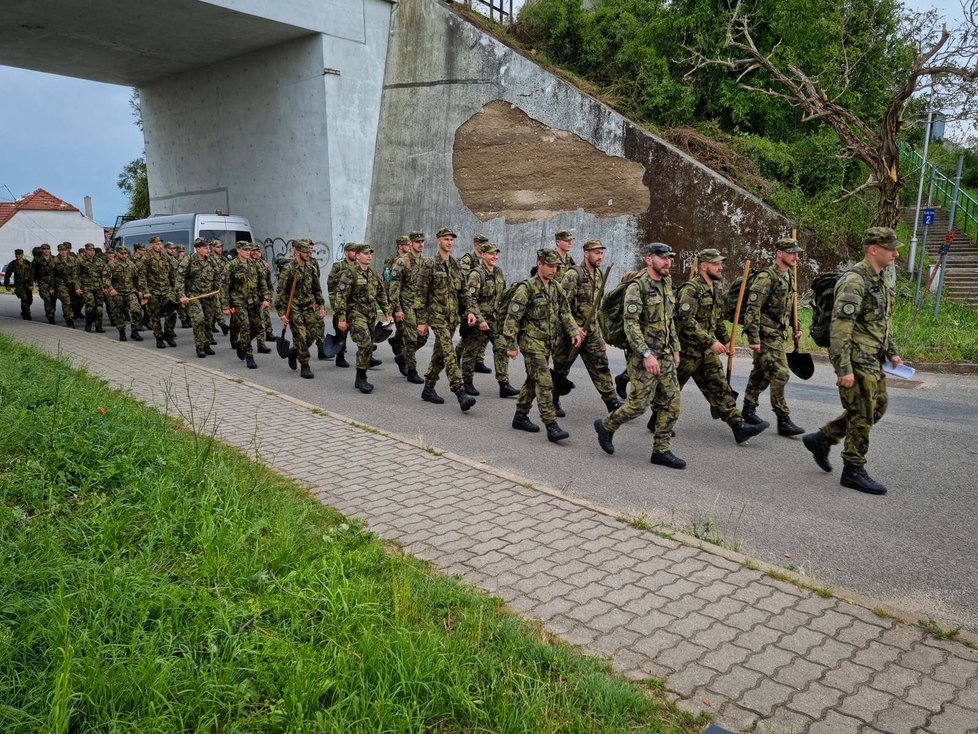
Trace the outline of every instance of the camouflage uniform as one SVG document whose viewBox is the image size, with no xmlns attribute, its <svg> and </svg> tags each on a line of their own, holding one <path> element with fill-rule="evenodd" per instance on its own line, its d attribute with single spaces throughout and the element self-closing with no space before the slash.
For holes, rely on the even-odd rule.
<svg viewBox="0 0 978 734">
<path fill-rule="evenodd" d="M 177 299 L 190 298 L 221 289 L 221 280 L 218 270 L 210 256 L 200 258 L 196 253 L 179 261 L 175 287 Z M 217 302 L 217 296 L 213 295 L 205 298 L 196 298 L 185 305 L 192 326 L 195 348 L 202 349 L 210 346 L 212 331 L 212 321 L 208 318 L 210 314 L 205 309 L 205 304 L 209 302 L 213 304 Z"/>
<path fill-rule="evenodd" d="M 109 314 L 111 325 L 124 334 L 125 330 L 125 321 L 127 312 L 131 320 L 133 334 L 135 335 L 138 320 L 141 313 L 141 307 L 137 292 L 140 290 L 138 265 L 131 259 L 122 260 L 118 255 L 108 267 L 107 275 L 108 289 L 117 291 L 117 295 L 109 297 Z M 116 251 L 126 249 L 121 245 Z"/>
<path fill-rule="evenodd" d="M 252 343 L 263 328 L 261 312 L 261 304 L 271 298 L 266 282 L 254 260 L 250 259 L 243 261 L 239 259 L 228 264 L 223 276 L 221 291 L 221 299 L 223 310 L 232 310 L 231 318 L 233 327 L 240 343 L 240 356 L 253 359 Z M 251 249 L 250 243 L 238 243 L 238 249 Z"/>
<path fill-rule="evenodd" d="M 270 315 L 271 305 L 269 307 L 261 310 L 263 327 L 257 339 L 259 349 L 264 348 L 268 335 L 272 335 L 272 327 Z M 262 256 L 256 259 L 259 270 L 266 281 L 266 286 L 270 294 L 274 292 L 272 282 L 271 269 L 268 263 Z"/>
<path fill-rule="evenodd" d="M 67 325 L 73 326 L 74 313 L 73 306 L 73 299 L 76 295 L 76 291 L 82 289 L 79 277 L 77 260 L 70 255 L 65 244 L 58 245 L 59 253 L 52 266 L 52 286 L 55 291 L 54 297 L 61 301 L 62 315 Z"/>
<path fill-rule="evenodd" d="M 303 365 L 308 365 L 310 358 L 310 346 L 320 333 L 323 323 L 318 311 L 326 306 L 320 281 L 318 264 L 312 259 L 307 262 L 300 262 L 294 258 L 280 271 L 275 299 L 277 313 L 280 317 L 285 315 L 294 280 L 295 287 L 289 319 L 289 325 L 298 362 Z"/>
<path fill-rule="evenodd" d="M 390 303 L 394 313 L 400 312 L 404 313 L 404 319 L 396 323 L 397 334 L 400 347 L 400 356 L 404 361 L 405 374 L 417 373 L 417 351 L 427 342 L 428 336 L 427 331 L 423 337 L 417 333 L 418 320 L 414 307 L 414 303 L 417 292 L 417 274 L 419 270 L 430 265 L 430 260 L 426 257 L 409 252 L 397 260 L 393 267 L 390 288 Z"/>
<path fill-rule="evenodd" d="M 170 262 L 164 253 L 157 254 L 152 249 L 143 257 L 140 275 L 141 279 L 141 288 L 147 308 L 150 327 L 159 345 L 165 337 L 169 337 L 169 333 L 164 328 L 161 312 L 162 307 L 173 299 L 173 283 Z"/>
<path fill-rule="evenodd" d="M 517 399 L 516 413 L 526 416 L 535 398 L 542 421 L 548 426 L 555 424 L 557 417 L 554 405 L 553 382 L 549 362 L 553 348 L 563 336 L 572 337 L 580 331 L 572 316 L 564 293 L 555 276 L 546 286 L 537 274 L 520 284 L 515 290 L 504 318 L 503 335 L 509 351 L 518 349 L 522 352 L 527 376 Z M 537 260 L 557 259 L 554 250 L 540 250 Z"/>
<path fill-rule="evenodd" d="M 762 349 L 753 356 L 753 365 L 745 392 L 744 412 L 752 412 L 757 407 L 760 393 L 770 385 L 770 396 L 772 408 L 778 417 L 787 417 L 790 411 L 785 399 L 784 390 L 789 377 L 785 346 L 785 337 L 791 334 L 792 300 L 794 292 L 794 279 L 790 268 L 782 272 L 777 265 L 772 265 L 757 274 L 751 283 L 745 306 L 744 331 L 749 344 L 760 344 Z"/>
<path fill-rule="evenodd" d="M 99 333 L 104 331 L 102 327 L 103 317 L 102 305 L 107 284 L 107 277 L 106 264 L 101 258 L 92 254 L 87 254 L 78 260 L 79 280 L 82 287 L 85 311 L 86 331 L 91 331 L 93 325 Z M 86 250 L 93 249 L 86 246 Z"/>
<path fill-rule="evenodd" d="M 19 259 L 14 259 L 5 267 L 4 287 L 10 289 L 10 278 L 14 278 L 14 292 L 21 302 L 21 315 L 24 320 L 31 320 L 31 307 L 33 300 L 33 269 L 31 261 L 23 257 Z M 23 254 L 21 249 L 14 254 Z"/>
<path fill-rule="evenodd" d="M 145 330 L 149 328 L 149 314 L 148 307 L 146 302 L 147 296 L 144 290 L 145 284 L 145 279 L 144 277 L 147 253 L 144 245 L 137 243 L 133 247 L 133 254 L 130 260 L 133 264 L 136 276 L 136 281 L 138 290 L 143 293 L 140 303 L 140 311 L 134 314 L 130 314 L 131 323 Z"/>
<path fill-rule="evenodd" d="M 653 454 L 669 453 L 672 429 L 679 415 L 680 405 L 680 393 L 673 354 L 681 349 L 673 318 L 675 300 L 669 279 L 653 280 L 645 270 L 626 286 L 623 303 L 624 332 L 628 342 L 627 359 L 627 371 L 632 387 L 625 404 L 602 420 L 602 425 L 609 435 L 613 434 L 621 425 L 641 415 L 651 406 L 657 417 L 654 429 Z M 646 371 L 643 361 L 646 352 L 656 357 L 660 370 L 658 376 Z"/>
<path fill-rule="evenodd" d="M 586 368 L 591 381 L 606 405 L 617 407 L 618 402 L 610 371 L 605 342 L 597 326 L 596 312 L 599 306 L 598 300 L 604 288 L 603 275 L 599 268 L 589 271 L 585 264 L 568 267 L 560 281 L 575 321 L 586 330 L 587 334 L 578 352 Z M 555 375 L 566 378 L 572 366 L 571 354 L 574 349 L 568 339 L 560 339 L 555 347 L 553 358 Z"/>
<path fill-rule="evenodd" d="M 43 304 L 45 315 L 50 324 L 55 324 L 56 295 L 51 292 L 54 288 L 54 269 L 55 259 L 48 254 L 48 258 L 41 254 L 34 258 L 32 265 L 32 272 L 34 280 L 38 288 L 38 292 Z"/>
<path fill-rule="evenodd" d="M 467 297 L 468 304 L 466 316 L 474 314 L 476 321 L 475 325 L 466 327 L 461 339 L 461 371 L 465 385 L 472 383 L 476 363 L 484 357 L 487 344 L 491 341 L 493 348 L 494 367 L 496 380 L 501 385 L 509 385 L 507 343 L 501 329 L 502 323 L 499 319 L 498 307 L 500 298 L 506 287 L 505 280 L 500 267 L 494 267 L 491 273 L 484 263 L 480 262 L 478 266 L 470 271 L 466 277 Z M 489 325 L 489 330 L 484 331 L 479 328 L 479 324 L 484 321 Z"/>
<path fill-rule="evenodd" d="M 344 258 L 333 263 L 330 272 L 327 277 L 327 289 L 330 299 L 330 305 L 333 312 L 332 323 L 336 340 L 340 342 L 340 348 L 337 354 L 338 366 L 349 366 L 344 364 L 347 347 L 347 333 L 338 329 L 338 320 L 332 301 L 341 275 L 345 269 L 351 269 L 356 267 L 355 262 L 346 260 L 346 253 L 358 249 L 359 243 L 349 242 L 344 245 Z"/>
<path fill-rule="evenodd" d="M 173 243 L 166 242 L 163 256 L 168 266 L 169 272 L 170 293 L 175 295 L 178 270 L 178 260 L 174 251 L 173 254 L 166 252 L 166 248 L 175 249 Z M 163 325 L 164 337 L 175 338 L 175 331 L 178 312 L 178 308 L 167 313 L 163 320 Z"/>
<path fill-rule="evenodd" d="M 434 340 L 434 349 L 425 378 L 425 389 L 433 389 L 442 371 L 446 371 L 452 392 L 459 393 L 464 390 L 464 383 L 454 350 L 453 336 L 459 324 L 460 306 L 464 308 L 467 296 L 463 275 L 457 260 L 450 256 L 444 261 L 439 255 L 432 259 L 423 259 L 419 265 L 417 277 L 417 291 L 415 301 L 415 312 L 419 324 L 426 324 L 432 332 Z"/>
<path fill-rule="evenodd" d="M 353 268 L 341 268 L 331 302 L 337 323 L 346 322 L 352 339 L 357 346 L 356 370 L 365 370 L 369 368 L 373 345 L 373 328 L 377 321 L 378 312 L 385 314 L 389 311 L 389 302 L 385 293 L 381 277 L 371 268 L 364 269 L 355 264 Z M 363 252 L 371 251 L 368 245 L 361 245 L 358 251 Z"/>
</svg>

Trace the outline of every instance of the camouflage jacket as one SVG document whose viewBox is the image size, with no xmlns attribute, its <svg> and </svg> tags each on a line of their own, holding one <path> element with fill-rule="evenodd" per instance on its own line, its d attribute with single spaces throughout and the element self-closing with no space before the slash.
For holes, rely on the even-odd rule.
<svg viewBox="0 0 978 734">
<path fill-rule="evenodd" d="M 177 275 L 180 265 L 180 261 L 176 255 L 170 255 L 164 252 L 164 257 L 166 260 L 169 267 L 170 277 L 170 286 L 172 291 L 175 292 L 176 288 Z"/>
<path fill-rule="evenodd" d="M 831 319 L 829 355 L 837 375 L 842 376 L 858 370 L 880 373 L 883 360 L 891 358 L 897 354 L 892 337 L 892 313 L 894 296 L 882 272 L 876 273 L 867 261 L 863 260 L 852 269 L 841 276 L 835 286 L 833 311 Z"/>
<path fill-rule="evenodd" d="M 165 253 L 157 256 L 151 252 L 143 257 L 141 272 L 142 291 L 145 295 L 157 298 L 172 298 L 173 294 L 172 276 L 170 262 Z"/>
<path fill-rule="evenodd" d="M 547 285 L 536 275 L 520 283 L 513 293 L 502 330 L 509 351 L 518 348 L 525 354 L 550 354 L 564 333 L 572 337 L 580 331 L 570 312 L 566 297 L 556 278 L 552 279 Z"/>
<path fill-rule="evenodd" d="M 595 331 L 597 307 L 601 305 L 597 302 L 604 286 L 604 275 L 598 268 L 590 273 L 584 264 L 572 266 L 568 268 L 561 279 L 561 285 L 566 295 L 571 312 L 577 323 L 583 326 L 586 322 L 590 322 L 587 328 L 588 332 Z"/>
<path fill-rule="evenodd" d="M 453 330 L 458 325 L 460 313 L 467 307 L 467 294 L 464 277 L 459 262 L 449 255 L 446 261 L 437 256 L 432 259 L 425 258 L 421 261 L 417 276 L 417 289 L 414 306 L 418 323 Z"/>
<path fill-rule="evenodd" d="M 337 322 L 349 322 L 352 315 L 356 313 L 366 317 L 372 324 L 379 311 L 385 314 L 389 312 L 389 304 L 381 277 L 371 268 L 363 269 L 357 266 L 352 268 L 341 270 L 333 297 L 332 304 Z"/>
<path fill-rule="evenodd" d="M 681 349 L 673 318 L 675 300 L 670 281 L 665 278 L 655 282 L 646 271 L 630 282 L 626 288 L 623 301 L 623 329 L 631 352 L 640 355 L 649 350 L 658 358 L 670 357 Z"/>
<path fill-rule="evenodd" d="M 499 300 L 506 286 L 505 279 L 500 268 L 494 267 L 491 274 L 484 264 L 480 263 L 478 267 L 470 271 L 466 277 L 467 297 L 467 314 L 475 314 L 476 324 L 486 321 L 492 328 L 498 317 L 498 310 Z"/>
<path fill-rule="evenodd" d="M 297 311 L 306 311 L 324 306 L 325 301 L 320 280 L 320 273 L 317 262 L 312 259 L 306 263 L 301 263 L 293 259 L 279 272 L 278 286 L 275 296 L 276 310 L 279 316 L 284 316 L 287 310 L 293 282 L 295 279 L 295 290 L 292 296 L 292 310 Z"/>
<path fill-rule="evenodd" d="M 33 269 L 31 261 L 25 258 L 19 261 L 15 259 L 10 262 L 5 268 L 4 283 L 4 287 L 10 287 L 11 276 L 13 277 L 14 285 L 17 289 L 30 289 L 33 283 Z"/>
<path fill-rule="evenodd" d="M 33 277 L 38 287 L 42 292 L 47 291 L 54 287 L 54 274 L 53 270 L 55 258 L 51 257 L 46 259 L 38 255 L 32 263 L 32 271 Z"/>
<path fill-rule="evenodd" d="M 481 259 L 473 252 L 469 252 L 462 256 L 458 261 L 464 275 L 468 275 L 473 270 L 482 264 Z"/>
<path fill-rule="evenodd" d="M 191 297 L 221 289 L 221 279 L 217 267 L 210 257 L 198 258 L 195 254 L 184 258 L 179 264 L 175 286 L 176 298 Z"/>
<path fill-rule="evenodd" d="M 221 291 L 221 301 L 223 310 L 241 307 L 255 307 L 260 305 L 263 301 L 270 300 L 270 293 L 256 261 L 250 260 L 243 262 L 239 259 L 229 264 L 223 275 Z"/>
<path fill-rule="evenodd" d="M 716 340 L 726 345 L 729 341 L 723 313 L 725 306 L 725 297 L 718 280 L 708 285 L 701 275 L 697 274 L 690 280 L 683 283 L 676 292 L 676 309 L 674 315 L 674 323 L 677 330 L 682 353 L 701 353 L 709 350 Z"/>
<path fill-rule="evenodd" d="M 757 344 L 766 338 L 782 338 L 791 331 L 792 310 L 794 293 L 794 282 L 792 272 L 789 268 L 783 272 L 774 264 L 756 274 L 750 286 L 745 305 L 744 332 L 750 344 Z"/>
<path fill-rule="evenodd" d="M 116 257 L 108 267 L 107 276 L 107 287 L 116 290 L 118 294 L 127 295 L 140 291 L 138 265 L 128 258 L 124 261 Z"/>
<path fill-rule="evenodd" d="M 429 260 L 422 255 L 416 255 L 409 253 L 400 257 L 396 260 L 392 269 L 392 278 L 389 291 L 389 298 L 392 308 L 395 312 L 400 311 L 413 318 L 414 312 L 414 301 L 417 291 L 417 273 L 422 263 Z"/>
<path fill-rule="evenodd" d="M 266 287 L 269 294 L 269 300 L 271 301 L 275 292 L 272 280 L 271 268 L 268 262 L 262 257 L 255 261 L 257 264 L 259 271 L 265 279 Z"/>
<path fill-rule="evenodd" d="M 352 269 L 356 267 L 355 263 L 348 262 L 345 258 L 334 262 L 327 277 L 327 288 L 330 298 L 332 306 L 333 297 L 341 274 L 344 268 Z"/>
<path fill-rule="evenodd" d="M 54 263 L 52 269 L 52 287 L 56 287 L 64 286 L 73 291 L 81 289 L 77 260 L 69 257 L 59 256 L 54 259 Z"/>
<path fill-rule="evenodd" d="M 107 288 L 107 266 L 104 260 L 98 257 L 85 256 L 79 260 L 78 266 L 79 274 L 79 279 L 83 289 L 90 290 L 103 290 Z"/>
<path fill-rule="evenodd" d="M 560 253 L 558 251 L 558 257 L 560 260 L 554 279 L 559 282 L 561 282 L 564 276 L 570 268 L 576 266 L 577 264 L 574 258 L 568 253 L 565 258 L 560 257 Z"/>
</svg>

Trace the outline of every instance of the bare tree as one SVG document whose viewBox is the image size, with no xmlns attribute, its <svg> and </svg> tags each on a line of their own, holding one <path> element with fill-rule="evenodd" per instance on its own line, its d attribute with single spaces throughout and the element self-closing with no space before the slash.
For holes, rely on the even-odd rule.
<svg viewBox="0 0 978 734">
<path fill-rule="evenodd" d="M 781 61 L 778 43 L 768 50 L 758 49 L 753 32 L 754 23 L 749 14 L 743 12 L 739 0 L 729 14 L 724 46 L 738 57 L 713 58 L 696 49 L 690 49 L 692 68 L 686 75 L 687 80 L 705 66 L 721 66 L 739 74 L 738 83 L 744 88 L 784 101 L 800 109 L 802 122 L 822 121 L 832 127 L 843 144 L 842 157 L 859 159 L 870 169 L 867 181 L 836 199 L 841 201 L 868 189 L 878 189 L 879 197 L 872 224 L 880 226 L 894 226 L 899 216 L 899 194 L 904 184 L 899 172 L 898 136 L 905 107 L 914 95 L 926 95 L 934 107 L 957 111 L 952 116 L 974 121 L 976 85 L 978 78 L 978 30 L 974 0 L 963 6 L 965 21 L 951 32 L 945 24 L 939 24 L 936 12 L 903 15 L 898 39 L 909 51 L 909 63 L 902 68 L 891 68 L 892 77 L 880 79 L 880 84 L 890 87 L 892 92 L 879 119 L 864 119 L 842 102 L 855 72 L 866 54 L 866 44 L 852 44 L 858 51 L 851 50 L 842 38 L 840 67 L 829 70 L 803 70 L 793 63 Z M 874 43 L 888 43 L 894 39 L 876 38 Z"/>
</svg>

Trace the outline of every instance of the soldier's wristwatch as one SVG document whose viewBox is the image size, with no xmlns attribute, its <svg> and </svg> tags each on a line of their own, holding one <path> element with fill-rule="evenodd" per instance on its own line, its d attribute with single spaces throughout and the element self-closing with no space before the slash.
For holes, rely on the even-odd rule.
<svg viewBox="0 0 978 734">
<path fill-rule="evenodd" d="M 643 359 L 647 359 L 653 356 L 653 354 L 651 350 L 646 350 L 643 354 Z"/>
</svg>

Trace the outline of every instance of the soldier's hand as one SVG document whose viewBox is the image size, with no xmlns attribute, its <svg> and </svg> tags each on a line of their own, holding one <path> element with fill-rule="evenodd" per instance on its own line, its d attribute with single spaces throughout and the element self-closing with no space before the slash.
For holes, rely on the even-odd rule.
<svg viewBox="0 0 978 734">
<path fill-rule="evenodd" d="M 55 295 L 55 289 L 49 289 L 49 295 Z"/>
<path fill-rule="evenodd" d="M 475 325 L 477 320 L 475 313 L 469 313 L 467 317 L 467 325 L 470 327 Z"/>
<path fill-rule="evenodd" d="M 837 377 L 837 386 L 845 388 L 852 388 L 854 385 L 854 374 L 850 372 L 850 374 Z"/>
<path fill-rule="evenodd" d="M 82 290 L 80 289 L 76 289 L 75 291 L 75 295 L 80 296 L 82 295 Z"/>
<path fill-rule="evenodd" d="M 426 336 L 427 332 L 427 325 L 425 324 L 418 324 L 417 330 L 419 335 L 423 337 Z"/>
<path fill-rule="evenodd" d="M 262 301 L 261 306 L 262 309 L 266 309 L 270 307 L 270 301 L 266 299 Z"/>
<path fill-rule="evenodd" d="M 226 309 L 222 312 L 226 315 L 230 315 L 233 313 L 233 309 Z"/>
<path fill-rule="evenodd" d="M 405 317 L 403 311 L 398 311 L 394 313 L 394 320 L 399 323 L 404 321 Z"/>
<path fill-rule="evenodd" d="M 482 331 L 488 331 L 490 328 L 489 324 L 485 321 L 483 321 L 479 323 L 479 329 Z"/>
<path fill-rule="evenodd" d="M 794 340 L 798 340 L 800 339 L 802 335 L 802 330 L 798 330 L 793 333 L 793 338 Z"/>
<path fill-rule="evenodd" d="M 897 355 L 894 355 L 890 360 L 892 365 L 897 366 L 903 364 L 903 361 L 901 357 Z"/>
<path fill-rule="evenodd" d="M 327 311 L 326 311 L 325 307 L 319 307 L 318 312 L 319 318 L 324 319 L 326 315 Z"/>
<path fill-rule="evenodd" d="M 185 305 L 190 302 L 190 298 L 185 296 L 181 298 L 180 297 L 179 302 L 184 305 Z"/>
<path fill-rule="evenodd" d="M 576 348 L 580 346 L 584 339 L 584 333 L 581 329 L 571 340 L 572 346 Z"/>
<path fill-rule="evenodd" d="M 111 297 L 115 297 L 119 295 L 116 289 L 110 289 L 109 293 L 107 294 Z"/>
<path fill-rule="evenodd" d="M 345 321 L 339 321 L 337 324 L 337 329 L 344 332 L 348 329 L 349 325 L 347 321 L 343 320 Z"/>
<path fill-rule="evenodd" d="M 660 372 L 660 366 L 655 355 L 651 355 L 647 358 L 643 358 L 643 365 L 646 371 L 657 376 Z"/>
<path fill-rule="evenodd" d="M 711 352 L 718 355 L 725 353 L 727 349 L 726 345 L 723 344 L 716 340 L 710 347 Z"/>
<path fill-rule="evenodd" d="M 283 315 L 279 317 L 285 327 L 286 326 L 287 326 L 289 322 L 289 317 L 287 316 Z"/>
<path fill-rule="evenodd" d="M 757 344 L 750 344 L 748 345 L 751 350 L 755 352 L 760 352 L 761 348 L 761 346 L 758 342 Z"/>
<path fill-rule="evenodd" d="M 677 350 L 677 352 L 673 352 L 673 357 L 674 365 L 678 368 L 680 361 L 680 354 Z"/>
<path fill-rule="evenodd" d="M 518 350 L 507 350 L 506 354 L 512 361 L 516 358 L 518 354 Z"/>
</svg>

